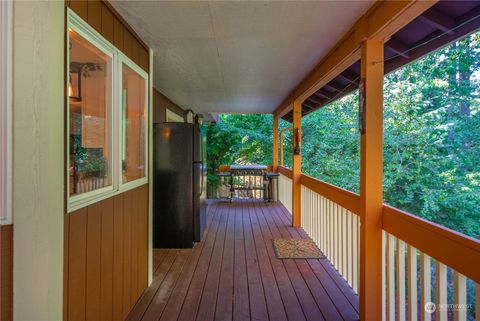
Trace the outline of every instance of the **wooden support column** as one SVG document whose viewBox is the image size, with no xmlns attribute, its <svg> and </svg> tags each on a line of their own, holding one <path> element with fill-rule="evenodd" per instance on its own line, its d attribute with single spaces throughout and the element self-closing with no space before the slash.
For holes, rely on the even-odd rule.
<svg viewBox="0 0 480 321">
<path fill-rule="evenodd" d="M 272 150 L 273 154 L 272 156 L 273 166 L 273 171 L 276 172 L 278 168 L 278 131 L 279 117 L 275 115 L 273 117 L 273 146 Z"/>
<path fill-rule="evenodd" d="M 302 109 L 302 104 L 300 100 L 295 100 L 293 104 L 293 119 L 292 134 L 293 140 L 292 175 L 292 227 L 301 227 L 301 165 L 302 161 L 301 154 L 301 131 Z M 296 149 L 299 151 L 296 154 Z"/>
<path fill-rule="evenodd" d="M 383 59 L 384 45 L 382 40 L 366 40 L 362 43 L 361 58 L 361 77 L 364 82 L 365 94 L 365 110 L 363 114 L 365 121 L 365 129 L 361 136 L 361 161 L 360 184 L 360 207 L 361 229 L 360 254 L 360 321 L 382 320 L 382 220 L 383 188 L 382 184 L 383 176 L 383 86 L 384 68 Z"/>
</svg>

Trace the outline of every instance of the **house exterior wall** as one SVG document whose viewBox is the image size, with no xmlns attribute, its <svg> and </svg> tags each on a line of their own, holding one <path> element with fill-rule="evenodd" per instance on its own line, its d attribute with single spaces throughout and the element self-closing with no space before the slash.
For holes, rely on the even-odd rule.
<svg viewBox="0 0 480 321">
<path fill-rule="evenodd" d="M 65 271 L 64 320 L 125 320 L 128 314 L 147 285 L 148 227 L 148 184 L 96 203 L 71 213 L 65 214 Z"/>
<path fill-rule="evenodd" d="M 8 311 L 8 305 L 12 306 L 12 300 L 5 300 L 4 291 L 11 292 L 8 287 L 13 287 L 13 318 L 17 320 L 73 320 L 100 315 L 97 320 L 107 320 L 103 315 L 111 315 L 123 319 L 146 287 L 148 280 L 148 184 L 139 187 L 94 204 L 72 213 L 66 213 L 65 166 L 65 31 L 66 6 L 70 5 L 79 15 L 86 6 L 86 14 L 83 18 L 148 73 L 151 53 L 107 3 L 99 1 L 46 2 L 32 1 L 15 1 L 13 11 L 13 138 L 12 151 L 13 157 L 12 202 L 13 224 L 2 228 L 0 232 L 1 275 L 11 275 L 4 257 L 13 257 L 13 284 L 1 279 L 2 304 L 0 311 Z M 128 233 L 128 241 L 116 244 L 112 242 L 121 233 Z M 114 265 L 120 254 L 130 260 L 123 259 L 121 265 Z M 76 288 L 83 276 L 85 280 L 84 288 Z M 92 301 L 99 293 L 103 301 L 99 302 Z M 114 249 L 110 257 L 108 249 Z M 77 298 L 69 296 L 73 291 Z M 113 293 L 110 298 L 104 293 Z M 121 299 L 115 293 L 118 289 Z"/>
<path fill-rule="evenodd" d="M 184 109 L 183 109 L 174 103 L 165 96 L 158 91 L 154 89 L 153 94 L 153 123 L 161 123 L 166 121 L 166 111 L 167 109 L 179 115 L 180 116 L 184 117 Z"/>
<path fill-rule="evenodd" d="M 13 183 L 14 269 L 14 281 L 13 314 L 15 320 L 62 320 L 63 246 L 64 184 L 64 133 L 64 34 L 65 8 L 64 3 L 56 1 L 45 2 L 37 1 L 15 1 L 13 11 L 14 28 L 13 33 L 14 48 L 13 53 Z"/>
<path fill-rule="evenodd" d="M 64 275 L 63 320 L 124 320 L 147 286 L 149 275 L 148 263 L 149 259 L 149 185 L 145 184 L 69 213 L 64 213 Z M 123 19 L 108 2 L 96 0 L 88 1 L 72 1 L 65 1 L 65 5 L 71 9 L 106 39 L 149 74 L 151 69 L 150 51 Z"/>
</svg>

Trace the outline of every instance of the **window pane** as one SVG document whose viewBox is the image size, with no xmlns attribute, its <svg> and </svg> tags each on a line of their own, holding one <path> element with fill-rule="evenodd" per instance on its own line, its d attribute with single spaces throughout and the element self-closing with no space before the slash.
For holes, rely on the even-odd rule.
<svg viewBox="0 0 480 321">
<path fill-rule="evenodd" d="M 112 185 L 111 166 L 112 153 L 111 138 L 111 95 L 112 59 L 99 50 L 91 43 L 72 30 L 69 30 L 70 39 L 69 66 L 69 108 L 70 160 L 69 177 L 70 181 L 69 192 L 71 196 L 88 192 Z"/>
<path fill-rule="evenodd" d="M 145 132 L 146 110 L 146 82 L 144 78 L 123 63 L 122 70 L 122 135 L 123 150 L 122 163 L 123 183 L 129 182 L 145 176 Z"/>
</svg>

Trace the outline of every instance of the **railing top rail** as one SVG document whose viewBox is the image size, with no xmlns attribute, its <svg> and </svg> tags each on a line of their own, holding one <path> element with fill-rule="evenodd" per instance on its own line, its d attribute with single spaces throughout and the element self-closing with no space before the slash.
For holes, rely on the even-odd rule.
<svg viewBox="0 0 480 321">
<path fill-rule="evenodd" d="M 383 209 L 383 229 L 426 254 L 443 263 L 478 283 L 480 283 L 480 241 L 457 232 L 437 224 L 384 204 Z"/>
<path fill-rule="evenodd" d="M 278 172 L 291 179 L 292 179 L 293 175 L 291 169 L 288 168 L 281 165 L 278 165 Z"/>
<path fill-rule="evenodd" d="M 402 240 L 426 254 L 443 263 L 460 273 L 480 284 L 480 244 L 480 240 L 465 235 L 440 225 L 413 215 L 401 210 L 385 204 L 384 203 L 382 221 L 383 229 L 387 232 Z M 301 180 L 302 185 L 345 208 L 355 214 L 359 215 L 360 209 L 360 198 L 358 194 L 349 191 L 314 178 L 302 173 Z M 278 166 L 278 171 L 284 175 L 291 178 L 291 170 L 283 166 Z"/>
<path fill-rule="evenodd" d="M 360 199 L 359 195 L 350 191 L 319 180 L 308 175 L 302 173 L 301 179 L 301 183 L 308 188 L 325 197 L 345 208 L 355 214 L 359 216 L 360 206 Z"/>
</svg>

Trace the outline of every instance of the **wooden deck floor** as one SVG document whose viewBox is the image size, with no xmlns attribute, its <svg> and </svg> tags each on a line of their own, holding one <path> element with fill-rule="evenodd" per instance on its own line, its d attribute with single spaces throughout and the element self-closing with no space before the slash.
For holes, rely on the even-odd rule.
<svg viewBox="0 0 480 321">
<path fill-rule="evenodd" d="M 242 321 L 251 320 L 297 321 L 306 320 L 325 321 L 346 320 L 358 320 L 358 297 L 337 272 L 327 259 L 315 259 L 279 260 L 275 256 L 270 239 L 279 237 L 290 238 L 303 238 L 308 237 L 302 229 L 292 228 L 290 215 L 282 205 L 248 201 L 235 201 L 231 203 L 214 202 L 209 205 L 208 216 L 208 228 L 203 240 L 190 250 L 178 249 L 156 249 L 154 253 L 154 279 L 152 285 L 147 289 L 130 314 L 127 320 L 234 320 Z"/>
</svg>

